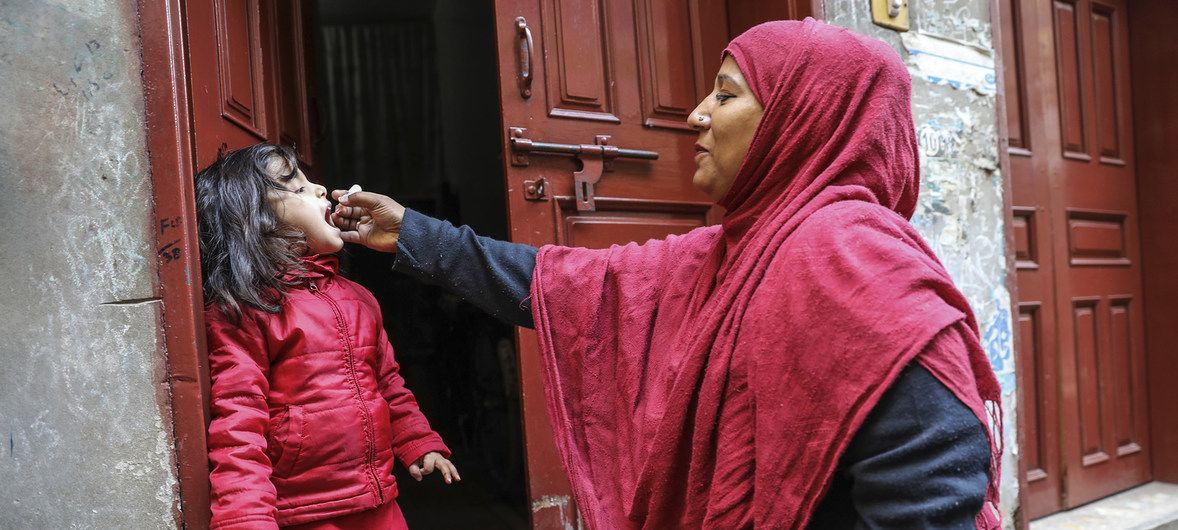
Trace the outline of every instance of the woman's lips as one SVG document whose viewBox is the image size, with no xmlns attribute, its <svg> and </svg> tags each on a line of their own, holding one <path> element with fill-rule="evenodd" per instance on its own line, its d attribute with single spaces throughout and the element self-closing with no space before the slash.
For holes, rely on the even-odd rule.
<svg viewBox="0 0 1178 530">
<path fill-rule="evenodd" d="M 704 155 L 710 154 L 709 153 L 708 149 L 704 147 L 701 144 L 697 143 L 694 145 L 695 153 L 694 159 L 698 162 Z"/>
</svg>

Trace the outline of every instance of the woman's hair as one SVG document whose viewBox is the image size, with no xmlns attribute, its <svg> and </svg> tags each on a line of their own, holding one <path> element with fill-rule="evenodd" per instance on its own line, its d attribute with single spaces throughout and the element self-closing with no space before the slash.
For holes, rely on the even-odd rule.
<svg viewBox="0 0 1178 530">
<path fill-rule="evenodd" d="M 216 305 L 235 323 L 239 323 L 244 305 L 273 313 L 279 312 L 284 297 L 283 289 L 293 284 L 283 278 L 285 273 L 302 271 L 301 257 L 306 247 L 304 235 L 281 225 L 278 217 L 268 198 L 269 193 L 288 191 L 280 184 L 295 177 L 298 167 L 294 152 L 285 146 L 262 143 L 230 152 L 197 174 L 195 180 L 200 255 L 205 301 Z"/>
</svg>

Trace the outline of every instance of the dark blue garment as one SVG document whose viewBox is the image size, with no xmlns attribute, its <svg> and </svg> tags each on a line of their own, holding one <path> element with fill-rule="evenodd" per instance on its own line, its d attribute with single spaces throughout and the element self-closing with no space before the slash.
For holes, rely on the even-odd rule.
<svg viewBox="0 0 1178 530">
<path fill-rule="evenodd" d="M 973 529 L 975 517 L 982 507 L 988 482 L 990 445 L 982 424 L 938 379 L 914 362 L 906 368 L 879 401 L 845 450 L 827 493 L 811 518 L 810 529 Z M 536 259 L 537 248 L 478 236 L 469 227 L 457 227 L 406 209 L 393 270 L 445 288 L 501 320 L 518 326 L 533 327 L 530 299 L 530 286 Z M 951 326 L 941 334 L 960 332 Z"/>
<path fill-rule="evenodd" d="M 933 375 L 917 363 L 910 363 L 879 400 L 844 452 L 825 498 L 813 514 L 809 529 L 974 529 L 976 516 L 982 508 L 989 477 L 989 442 L 981 422 Z"/>
<path fill-rule="evenodd" d="M 423 282 L 442 287 L 506 323 L 530 328 L 534 327 L 530 304 L 530 287 L 538 249 L 532 246 L 501 241 L 476 235 L 468 226 L 456 227 L 445 221 L 426 216 L 411 209 L 406 208 L 392 268 Z"/>
</svg>

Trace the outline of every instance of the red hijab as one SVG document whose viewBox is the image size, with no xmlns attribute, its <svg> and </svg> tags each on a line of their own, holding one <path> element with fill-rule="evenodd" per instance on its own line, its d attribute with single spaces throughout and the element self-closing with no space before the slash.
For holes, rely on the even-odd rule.
<svg viewBox="0 0 1178 530">
<path fill-rule="evenodd" d="M 969 306 L 935 256 L 908 222 L 917 200 L 919 179 L 908 73 L 897 54 L 884 43 L 810 19 L 764 23 L 736 38 L 724 52 L 734 58 L 765 111 L 731 191 L 720 202 L 728 211 L 720 227 L 703 227 L 683 236 L 598 250 L 549 246 L 540 249 L 532 285 L 533 309 L 540 345 L 549 414 L 578 505 L 589 528 L 757 527 L 802 528 L 825 493 L 840 456 L 881 395 L 909 362 L 919 361 L 979 417 L 992 437 L 992 480 L 978 528 L 997 528 L 999 388 L 977 337 L 977 327 Z M 944 329 L 964 324 L 967 352 L 925 348 Z"/>
</svg>

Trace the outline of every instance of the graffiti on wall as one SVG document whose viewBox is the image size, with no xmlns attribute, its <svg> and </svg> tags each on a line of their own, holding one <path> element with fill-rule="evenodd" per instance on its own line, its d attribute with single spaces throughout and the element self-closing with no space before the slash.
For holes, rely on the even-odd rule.
<svg viewBox="0 0 1178 530">
<path fill-rule="evenodd" d="M 983 345 L 1005 394 L 1015 390 L 1014 362 L 1009 295 L 1002 280 L 1005 274 L 1005 253 L 1002 229 L 1001 181 L 993 158 L 985 148 L 985 139 L 993 139 L 993 122 L 977 119 L 976 113 L 963 106 L 938 109 L 925 109 L 918 105 L 917 112 L 927 111 L 931 114 L 918 124 L 917 133 L 922 173 L 921 196 L 913 223 L 933 248 L 970 302 L 981 330 Z"/>
</svg>

